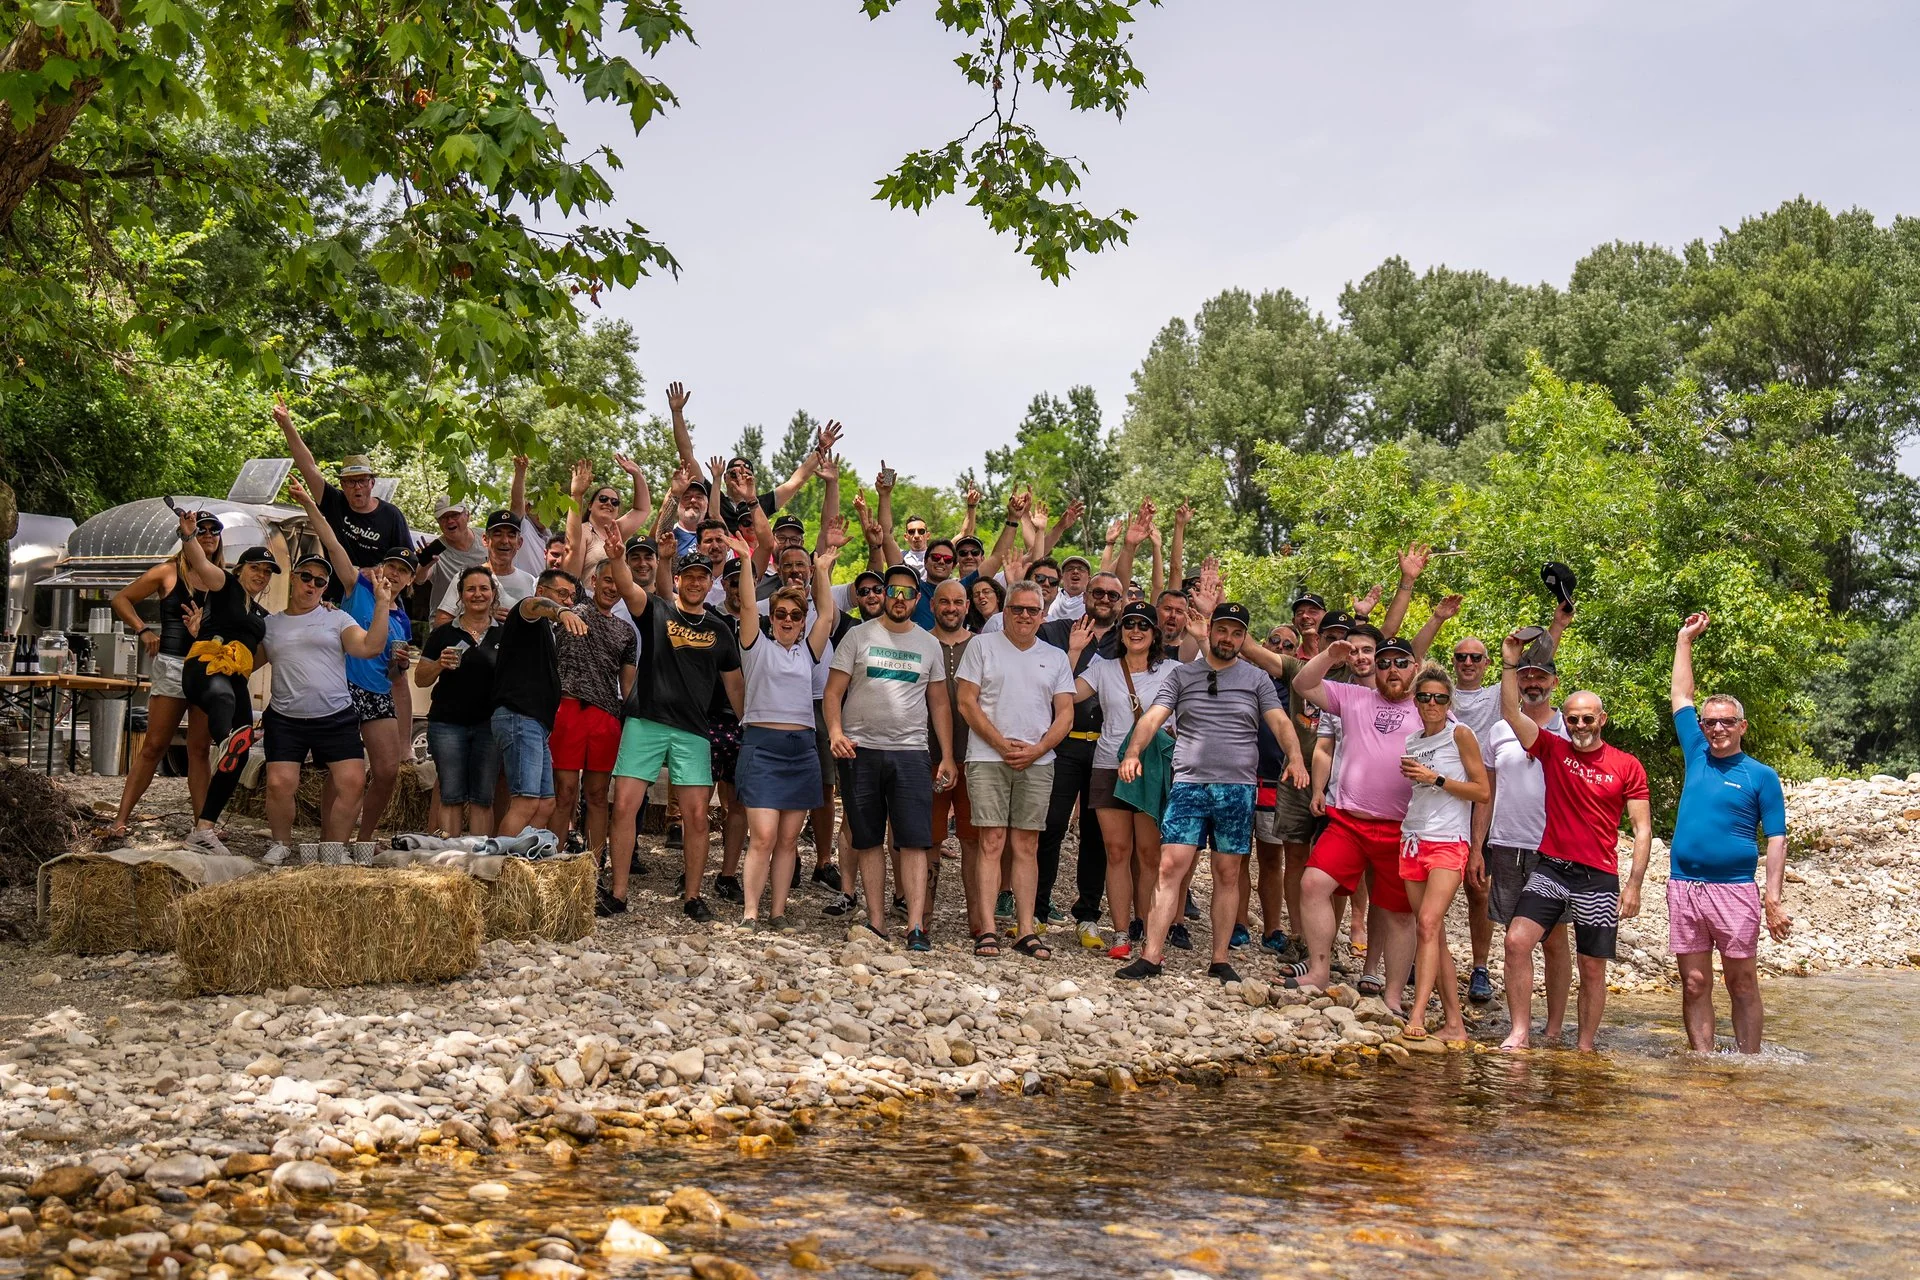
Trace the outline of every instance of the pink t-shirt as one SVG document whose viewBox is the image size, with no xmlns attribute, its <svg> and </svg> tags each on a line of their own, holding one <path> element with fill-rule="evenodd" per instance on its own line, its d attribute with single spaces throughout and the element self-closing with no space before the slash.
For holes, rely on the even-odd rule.
<svg viewBox="0 0 1920 1280">
<path fill-rule="evenodd" d="M 1399 768 L 1408 740 L 1424 731 L 1412 696 L 1398 702 L 1390 701 L 1369 686 L 1323 683 L 1331 710 L 1340 717 L 1342 732 L 1337 808 L 1385 819 L 1405 818 L 1412 787 Z"/>
</svg>

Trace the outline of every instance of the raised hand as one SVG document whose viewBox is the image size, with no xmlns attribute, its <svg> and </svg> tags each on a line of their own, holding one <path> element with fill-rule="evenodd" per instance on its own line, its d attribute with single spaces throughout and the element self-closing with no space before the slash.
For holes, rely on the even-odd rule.
<svg viewBox="0 0 1920 1280">
<path fill-rule="evenodd" d="M 1710 616 L 1705 612 L 1697 612 L 1686 618 L 1678 633 L 1680 638 L 1690 641 L 1696 640 L 1707 631 L 1710 625 Z"/>
<path fill-rule="evenodd" d="M 1399 558 L 1399 564 L 1403 580 L 1416 580 L 1427 566 L 1430 553 L 1430 545 L 1416 542 L 1411 544 Z"/>
<path fill-rule="evenodd" d="M 668 405 L 673 414 L 678 415 L 683 411 L 690 398 L 690 393 L 686 391 L 682 383 L 676 381 L 669 384 L 667 391 Z"/>
<path fill-rule="evenodd" d="M 524 454 L 515 454 L 512 461 L 515 476 L 524 478 L 530 466 L 530 458 Z M 623 465 L 628 465 L 625 459 L 620 459 Z"/>
<path fill-rule="evenodd" d="M 836 515 L 825 519 L 822 530 L 822 546 L 827 550 L 837 553 L 850 540 L 845 517 Z"/>
<path fill-rule="evenodd" d="M 737 532 L 729 532 L 722 536 L 723 543 L 735 556 L 743 561 L 751 561 L 754 543 Z"/>
<path fill-rule="evenodd" d="M 672 496 L 677 499 L 686 493 L 694 476 L 693 471 L 684 463 L 674 470 L 670 480 L 669 491 Z"/>
<path fill-rule="evenodd" d="M 824 464 L 833 453 L 844 432 L 843 426 L 836 420 L 829 420 L 820 430 L 818 434 L 815 449 Z"/>
<path fill-rule="evenodd" d="M 886 461 L 882 458 L 879 472 L 876 477 L 875 482 L 876 491 L 883 494 L 891 492 L 895 485 L 897 477 L 895 473 L 888 465 Z"/>
<path fill-rule="evenodd" d="M 1353 613 L 1356 618 L 1365 619 L 1378 604 L 1382 591 L 1381 585 L 1375 583 L 1366 594 L 1356 599 L 1353 605 Z"/>
<path fill-rule="evenodd" d="M 1068 651 L 1077 664 L 1077 657 L 1094 641 L 1096 625 L 1091 614 L 1086 614 L 1076 621 L 1070 631 Z"/>
<path fill-rule="evenodd" d="M 1063 532 L 1073 527 L 1084 516 L 1086 508 L 1083 501 L 1077 498 L 1069 502 L 1063 514 L 1060 528 Z"/>
<path fill-rule="evenodd" d="M 583 501 L 592 483 L 592 467 L 590 462 L 583 458 L 575 461 L 571 469 L 571 493 L 576 504 Z"/>
<path fill-rule="evenodd" d="M 1176 510 L 1174 518 L 1176 527 L 1183 529 L 1191 522 L 1194 517 L 1195 513 L 1188 500 L 1183 499 L 1181 505 Z"/>
<path fill-rule="evenodd" d="M 1348 665 L 1353 650 L 1351 645 L 1345 638 L 1330 642 L 1322 652 L 1331 655 L 1330 662 L 1332 667 L 1340 667 Z"/>
<path fill-rule="evenodd" d="M 396 589 L 382 572 L 372 575 L 372 587 L 377 607 L 384 609 L 391 608 L 396 597 Z"/>
<path fill-rule="evenodd" d="M 982 495 L 977 487 L 969 487 L 964 496 L 964 505 L 970 510 L 977 508 L 982 499 Z"/>
<path fill-rule="evenodd" d="M 1009 497 L 1007 507 L 1008 518 L 1017 521 L 1023 518 L 1033 502 L 1031 492 L 1016 492 Z"/>
<path fill-rule="evenodd" d="M 177 512 L 179 535 L 182 541 L 191 540 L 195 535 L 199 515 L 194 511 L 180 508 Z"/>
<path fill-rule="evenodd" d="M 1127 520 L 1126 516 L 1117 516 L 1109 523 L 1106 533 L 1106 544 L 1110 546 L 1118 542 L 1126 529 Z"/>
<path fill-rule="evenodd" d="M 842 459 L 830 451 L 819 454 L 817 466 L 817 472 L 822 479 L 837 479 L 844 464 Z"/>
<path fill-rule="evenodd" d="M 726 473 L 724 483 L 726 494 L 737 503 L 744 505 L 754 502 L 757 497 L 755 490 L 754 477 L 750 471 L 734 470 Z"/>
<path fill-rule="evenodd" d="M 1501 648 L 1503 663 L 1508 667 L 1513 667 L 1519 662 L 1527 643 L 1517 630 L 1503 638 Z"/>
<path fill-rule="evenodd" d="M 290 411 L 283 396 L 276 396 L 276 400 L 272 410 L 272 415 L 275 422 L 284 432 L 292 429 L 292 419 Z"/>
<path fill-rule="evenodd" d="M 1456 594 L 1445 596 L 1433 606 L 1432 615 L 1444 622 L 1450 620 L 1457 616 L 1463 603 L 1463 596 Z"/>
<path fill-rule="evenodd" d="M 641 469 L 629 456 L 616 452 L 614 459 L 618 468 L 631 478 L 637 480 L 642 479 Z M 524 463 L 524 458 L 516 458 L 516 468 Z"/>
<path fill-rule="evenodd" d="M 614 524 L 608 527 L 603 533 L 603 548 L 608 558 L 621 563 L 624 559 L 624 549 L 622 540 L 619 534 L 618 525 Z"/>
<path fill-rule="evenodd" d="M 1140 543 L 1146 540 L 1152 528 L 1151 516 L 1144 504 L 1141 508 L 1135 512 L 1128 524 L 1125 535 L 1128 548 L 1137 548 Z"/>
<path fill-rule="evenodd" d="M 709 472 L 712 478 L 712 484 L 716 487 L 723 486 L 725 478 L 725 459 L 719 455 L 711 455 L 708 462 Z"/>
<path fill-rule="evenodd" d="M 183 624 L 190 637 L 198 639 L 204 616 L 203 608 L 197 603 L 190 602 L 182 607 Z M 150 630 L 147 634 L 154 636 L 154 647 L 157 652 L 158 640 L 158 633 Z"/>
</svg>

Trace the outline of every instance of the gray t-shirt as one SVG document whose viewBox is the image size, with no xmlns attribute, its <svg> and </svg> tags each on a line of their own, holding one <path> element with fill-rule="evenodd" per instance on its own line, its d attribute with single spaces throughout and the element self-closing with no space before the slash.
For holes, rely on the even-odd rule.
<svg viewBox="0 0 1920 1280">
<path fill-rule="evenodd" d="M 1473 732 L 1480 747 L 1484 765 L 1491 767 L 1494 762 L 1490 742 L 1494 725 L 1503 722 L 1500 706 L 1500 686 L 1496 683 L 1473 690 L 1455 688 L 1452 692 L 1451 711 L 1454 719 L 1467 725 Z"/>
<path fill-rule="evenodd" d="M 978 685 L 980 710 L 1008 741 L 1038 743 L 1051 727 L 1054 717 L 1053 698 L 1059 694 L 1073 695 L 1075 682 L 1067 652 L 1037 638 L 1023 651 L 1004 632 L 980 635 L 970 642 L 956 672 L 956 680 Z M 967 762 L 999 763 L 1003 759 L 979 732 L 968 735 Z M 1050 750 L 1033 763 L 1042 764 L 1053 762 L 1054 752 Z"/>
<path fill-rule="evenodd" d="M 488 549 L 481 537 L 475 532 L 470 547 L 463 551 L 447 543 L 432 564 L 429 580 L 429 598 L 438 601 L 446 598 L 464 569 L 487 563 Z M 450 612 L 456 615 L 460 612 L 457 604 Z"/>
<path fill-rule="evenodd" d="M 1271 677 L 1239 659 L 1216 673 L 1203 658 L 1174 668 L 1154 699 L 1154 705 L 1171 709 L 1179 722 L 1174 761 L 1174 782 L 1187 783 L 1256 785 L 1258 765 L 1258 728 L 1264 712 L 1281 708 Z"/>
<path fill-rule="evenodd" d="M 926 689 L 930 683 L 946 680 L 942 648 L 929 632 L 915 625 L 902 632 L 889 631 L 881 618 L 852 627 L 832 654 L 830 667 L 849 676 L 849 686 L 842 705 L 842 731 L 860 748 L 891 751 L 921 751 L 929 749 Z"/>
<path fill-rule="evenodd" d="M 319 718 L 346 711 L 351 705 L 342 638 L 345 630 L 359 626 L 347 611 L 321 606 L 299 615 L 272 613 L 265 619 L 266 637 L 261 656 L 271 665 L 271 709 L 284 716 L 305 719 Z"/>
</svg>

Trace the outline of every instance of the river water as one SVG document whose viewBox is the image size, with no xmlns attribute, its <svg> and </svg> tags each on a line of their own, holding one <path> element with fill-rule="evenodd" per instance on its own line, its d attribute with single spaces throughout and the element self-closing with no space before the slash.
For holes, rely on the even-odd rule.
<svg viewBox="0 0 1920 1280">
<path fill-rule="evenodd" d="M 553 1224 L 605 1223 L 606 1209 L 678 1184 L 697 1184 L 762 1224 L 753 1230 L 659 1232 L 673 1248 L 725 1252 L 767 1277 L 804 1275 L 789 1264 L 789 1245 L 804 1238 L 840 1275 L 877 1275 L 863 1261 L 883 1252 L 927 1257 L 944 1280 L 960 1277 L 1285 1276 L 1920 1276 L 1920 973 L 1854 973 L 1769 985 L 1768 1051 L 1755 1059 L 1684 1054 L 1676 997 L 1616 997 L 1600 1052 L 1457 1053 L 1347 1077 L 1305 1072 L 1117 1094 L 1104 1090 L 911 1107 L 900 1124 L 831 1126 L 759 1159 L 704 1145 L 595 1152 L 558 1174 L 536 1152 L 445 1175 L 405 1167 L 370 1170 L 363 1201 L 388 1215 L 429 1198 L 460 1219 L 479 1216 L 461 1192 L 482 1173 L 517 1186 L 513 1201 L 489 1210 L 499 1248 L 522 1242 Z M 981 1146 L 986 1162 L 956 1162 L 960 1142 Z"/>
</svg>

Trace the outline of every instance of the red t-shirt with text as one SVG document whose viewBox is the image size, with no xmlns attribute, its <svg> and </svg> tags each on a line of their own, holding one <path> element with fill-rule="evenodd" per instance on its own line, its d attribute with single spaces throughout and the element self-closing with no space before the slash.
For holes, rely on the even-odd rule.
<svg viewBox="0 0 1920 1280">
<path fill-rule="evenodd" d="M 1635 756 L 1604 743 L 1592 752 L 1577 752 L 1569 741 L 1553 733 L 1541 732 L 1528 753 L 1543 764 L 1546 823 L 1540 852 L 1546 856 L 1593 867 L 1617 875 L 1616 845 L 1622 815 L 1628 800 L 1650 798 L 1647 778 L 1641 762 Z"/>
</svg>

